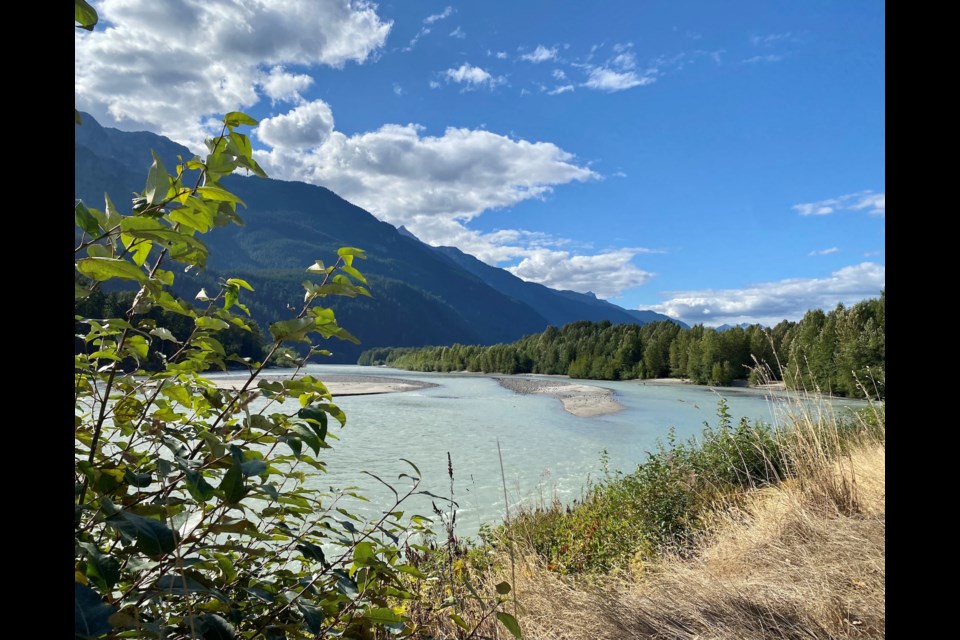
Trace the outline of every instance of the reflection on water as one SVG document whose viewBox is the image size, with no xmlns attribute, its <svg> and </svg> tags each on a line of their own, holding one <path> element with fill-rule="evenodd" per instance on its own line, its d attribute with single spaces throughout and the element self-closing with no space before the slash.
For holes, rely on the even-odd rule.
<svg viewBox="0 0 960 640">
<path fill-rule="evenodd" d="M 305 372 L 323 380 L 324 375 L 391 376 L 433 382 L 439 386 L 409 392 L 336 398 L 336 402 L 347 414 L 347 426 L 341 429 L 331 420 L 332 449 L 320 451 L 330 471 L 316 478 L 317 487 L 359 486 L 371 501 L 351 503 L 350 508 L 367 516 L 378 515 L 390 505 L 391 493 L 362 471 L 369 471 L 388 481 L 411 470 L 400 458 L 412 460 L 424 473 L 421 488 L 446 497 L 450 492 L 446 454 L 450 451 L 454 469 L 454 497 L 458 504 L 457 529 L 461 536 L 474 536 L 482 522 L 493 523 L 502 520 L 504 512 L 502 480 L 497 452 L 498 439 L 502 450 L 507 491 L 511 501 L 549 501 L 555 496 L 565 503 L 579 497 L 587 481 L 601 473 L 601 452 L 608 452 L 610 468 L 631 471 L 673 426 L 680 439 L 701 432 L 706 421 L 715 426 L 718 398 L 725 397 L 735 421 L 742 416 L 774 423 L 795 400 L 789 393 L 769 398 L 753 390 L 647 383 L 640 382 L 576 381 L 613 389 L 624 410 L 607 416 L 580 418 L 564 412 L 559 401 L 546 396 L 516 394 L 501 387 L 494 379 L 473 374 L 431 374 L 344 365 L 310 365 Z M 432 515 L 431 497 L 421 496 L 406 505 L 407 514 Z M 397 488 L 405 486 L 406 479 L 397 480 Z"/>
</svg>

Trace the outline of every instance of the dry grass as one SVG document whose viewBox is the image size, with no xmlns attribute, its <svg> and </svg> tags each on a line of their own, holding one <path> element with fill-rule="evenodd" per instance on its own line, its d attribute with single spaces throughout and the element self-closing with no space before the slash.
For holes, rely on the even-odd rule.
<svg viewBox="0 0 960 640">
<path fill-rule="evenodd" d="M 837 449 L 829 434 L 806 416 L 794 421 L 794 439 L 789 448 L 792 478 L 776 486 L 750 491 L 734 505 L 715 509 L 692 555 L 663 557 L 654 564 L 635 563 L 631 575 L 588 581 L 574 576 L 561 576 L 548 570 L 532 553 L 522 554 L 517 568 L 518 616 L 526 639 L 572 640 L 610 638 L 709 640 L 756 638 L 802 639 L 883 638 L 885 633 L 885 455 L 882 426 L 854 444 Z M 479 637 L 509 638 L 504 629 L 485 625 Z M 492 585 L 503 576 L 490 575 L 485 578 Z"/>
</svg>

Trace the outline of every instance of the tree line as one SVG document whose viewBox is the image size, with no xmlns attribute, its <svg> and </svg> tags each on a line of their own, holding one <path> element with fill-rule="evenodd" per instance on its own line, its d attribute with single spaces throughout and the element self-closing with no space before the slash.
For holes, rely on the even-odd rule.
<svg viewBox="0 0 960 640">
<path fill-rule="evenodd" d="M 529 335 L 513 343 L 484 346 L 459 344 L 417 348 L 375 348 L 361 353 L 358 365 L 386 365 L 414 371 L 558 374 L 574 378 L 617 380 L 683 377 L 698 384 L 729 385 L 736 379 L 757 383 L 764 374 L 795 389 L 819 390 L 835 395 L 854 397 L 883 397 L 885 372 L 885 291 L 878 297 L 847 307 L 841 304 L 829 312 L 809 310 L 798 323 L 786 320 L 769 329 L 757 324 L 720 331 L 699 325 L 686 329 L 666 320 L 642 325 L 581 321 L 558 328 L 550 325 L 543 333 Z"/>
</svg>

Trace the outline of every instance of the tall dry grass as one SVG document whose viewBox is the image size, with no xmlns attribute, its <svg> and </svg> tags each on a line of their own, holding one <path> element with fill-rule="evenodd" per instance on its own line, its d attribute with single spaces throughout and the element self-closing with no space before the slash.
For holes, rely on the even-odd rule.
<svg viewBox="0 0 960 640">
<path fill-rule="evenodd" d="M 558 575 L 530 550 L 517 552 L 515 588 L 524 639 L 563 640 L 630 638 L 685 640 L 884 638 L 885 576 L 885 422 L 883 405 L 875 404 L 855 422 L 837 420 L 827 405 L 804 399 L 780 416 L 784 478 L 778 483 L 749 490 L 714 506 L 703 520 L 701 530 L 681 553 L 664 553 L 654 560 L 638 558 L 627 573 L 599 576 Z M 490 623 L 479 628 L 473 637 L 510 638 L 503 628 Z M 509 569 L 491 569 L 481 579 L 487 589 L 509 575 Z M 440 630 L 439 637 L 466 637 L 452 625 Z M 493 567 L 510 567 L 504 558 Z"/>
</svg>

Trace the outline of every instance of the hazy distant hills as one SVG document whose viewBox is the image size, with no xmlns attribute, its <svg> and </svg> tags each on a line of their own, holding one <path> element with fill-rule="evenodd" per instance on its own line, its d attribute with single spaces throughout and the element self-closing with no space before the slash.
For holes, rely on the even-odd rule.
<svg viewBox="0 0 960 640">
<path fill-rule="evenodd" d="M 587 294 L 554 290 L 539 284 L 527 282 L 502 269 L 492 267 L 452 247 L 433 248 L 323 188 L 302 183 L 233 176 L 224 183 L 246 202 L 247 208 L 239 210 L 246 226 L 216 229 L 204 238 L 212 252 L 207 271 L 194 280 L 178 276 L 178 293 L 191 300 L 200 286 L 213 286 L 219 275 L 244 277 L 257 289 L 245 299 L 262 328 L 289 315 L 285 305 L 300 302 L 305 268 L 318 259 L 332 263 L 340 246 L 355 246 L 365 250 L 369 258 L 357 265 L 368 278 L 373 299 L 338 300 L 333 303 L 339 322 L 362 341 L 360 348 L 346 342 L 329 345 L 336 362 L 354 362 L 362 349 L 378 346 L 415 346 L 459 343 L 486 344 L 511 341 L 547 327 L 580 320 L 608 320 L 614 323 L 641 323 L 671 319 L 651 311 L 629 311 Z M 83 125 L 75 128 L 75 194 L 89 205 L 102 209 L 105 190 L 122 210 L 126 208 L 133 192 L 142 191 L 153 148 L 172 171 L 178 154 L 186 159 L 192 156 L 189 150 L 163 137 L 147 132 L 128 133 L 100 126 L 90 115 L 83 114 Z"/>
</svg>

